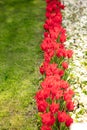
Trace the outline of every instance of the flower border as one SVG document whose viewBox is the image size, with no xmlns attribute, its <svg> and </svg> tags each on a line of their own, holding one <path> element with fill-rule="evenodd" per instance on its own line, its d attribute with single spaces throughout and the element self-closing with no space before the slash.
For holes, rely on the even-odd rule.
<svg viewBox="0 0 87 130">
<path fill-rule="evenodd" d="M 36 92 L 36 96 L 35 96 L 38 113 L 39 124 L 38 126 L 40 130 L 67 130 L 73 121 L 73 120 L 70 115 L 69 112 L 74 110 L 74 103 L 72 100 L 73 95 L 74 97 L 74 93 L 73 91 L 70 87 L 69 83 L 67 81 L 68 74 L 67 72 L 69 59 L 72 58 L 73 52 L 72 50 L 66 49 L 64 42 L 65 42 L 67 37 L 66 34 L 66 30 L 62 25 L 62 15 L 61 10 L 65 8 L 65 7 L 61 2 L 60 0 L 46 0 L 46 20 L 44 25 L 43 26 L 45 31 L 44 32 L 44 38 L 41 44 L 41 48 L 44 53 L 44 59 L 42 64 L 40 67 L 40 72 L 43 76 L 43 80 L 40 84 L 41 88 Z"/>
</svg>

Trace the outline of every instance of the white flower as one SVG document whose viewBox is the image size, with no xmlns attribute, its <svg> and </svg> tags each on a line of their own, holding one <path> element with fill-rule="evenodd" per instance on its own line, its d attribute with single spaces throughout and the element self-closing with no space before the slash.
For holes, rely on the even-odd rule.
<svg viewBox="0 0 87 130">
<path fill-rule="evenodd" d="M 87 109 L 87 95 L 83 93 L 85 92 L 83 91 L 87 91 L 87 66 L 83 63 L 86 62 L 87 64 L 86 59 L 87 61 L 87 53 L 85 56 L 85 52 L 87 52 L 87 19 L 87 0 L 64 0 L 64 2 L 66 6 L 65 10 L 63 11 L 64 13 L 64 18 L 63 23 L 65 28 L 66 27 L 68 39 L 67 40 L 65 43 L 66 47 L 72 49 L 74 52 L 73 58 L 71 64 L 70 62 L 69 68 L 73 71 L 71 71 L 68 79 L 72 79 L 71 89 L 72 88 L 74 88 L 76 94 L 73 100 L 77 101 L 81 104 L 77 110 L 76 109 L 75 113 L 72 113 L 72 118 L 73 116 L 74 120 L 79 122 L 80 121 L 86 120 L 87 122 L 87 113 L 86 115 Z M 84 114 L 79 113 L 81 110 L 84 111 Z"/>
</svg>

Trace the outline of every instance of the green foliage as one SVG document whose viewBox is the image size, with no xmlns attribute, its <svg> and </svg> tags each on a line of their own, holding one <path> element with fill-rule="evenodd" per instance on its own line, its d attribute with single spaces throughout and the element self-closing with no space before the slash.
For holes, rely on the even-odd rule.
<svg viewBox="0 0 87 130">
<path fill-rule="evenodd" d="M 42 36 L 43 32 L 42 27 L 44 20 L 44 14 L 45 2 L 40 0 L 5 0 L 1 0 L 0 3 L 0 130 L 36 130 L 37 128 L 36 124 L 36 120 L 34 116 L 36 112 L 34 97 L 35 92 L 38 88 L 38 81 L 39 77 L 38 68 L 42 60 L 42 56 L 39 45 L 42 39 Z"/>
</svg>

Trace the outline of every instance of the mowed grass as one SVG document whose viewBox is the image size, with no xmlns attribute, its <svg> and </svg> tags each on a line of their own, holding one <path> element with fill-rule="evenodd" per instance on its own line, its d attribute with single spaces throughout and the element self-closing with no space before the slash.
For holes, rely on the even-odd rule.
<svg viewBox="0 0 87 130">
<path fill-rule="evenodd" d="M 37 130 L 36 120 L 35 116 L 36 112 L 36 109 L 34 97 L 37 90 L 40 77 L 39 71 L 39 67 L 42 60 L 42 53 L 40 49 L 40 44 L 43 37 L 43 25 L 45 17 L 44 18 L 45 12 L 45 2 L 42 0 L 0 0 L 0 130 Z"/>
</svg>

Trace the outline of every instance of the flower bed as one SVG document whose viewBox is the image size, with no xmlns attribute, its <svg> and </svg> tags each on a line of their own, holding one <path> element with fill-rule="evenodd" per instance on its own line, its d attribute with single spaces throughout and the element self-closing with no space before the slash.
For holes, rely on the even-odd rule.
<svg viewBox="0 0 87 130">
<path fill-rule="evenodd" d="M 71 60 L 69 65 L 69 69 L 71 69 L 68 79 L 69 80 L 71 81 L 71 87 L 74 89 L 75 95 L 73 99 L 77 107 L 75 109 L 71 114 L 74 120 L 74 122 L 87 122 L 87 12 L 87 1 L 85 0 L 74 0 L 72 1 L 68 0 L 64 0 L 64 3 L 66 7 L 65 10 L 62 11 L 63 15 L 63 24 L 65 27 L 67 31 L 67 34 L 68 36 L 66 41 L 65 44 L 67 47 L 73 49 L 74 53 L 72 60 Z"/>
<path fill-rule="evenodd" d="M 36 102 L 38 110 L 38 128 L 41 130 L 68 130 L 70 126 L 73 121 L 72 117 L 71 117 L 69 112 L 73 111 L 74 109 L 74 103 L 72 100 L 73 95 L 74 97 L 74 93 L 70 86 L 69 82 L 67 80 L 69 72 L 68 67 L 69 60 L 72 58 L 73 52 L 71 49 L 67 49 L 64 43 L 65 43 L 67 37 L 66 36 L 66 29 L 63 27 L 62 22 L 62 15 L 61 10 L 65 8 L 65 6 L 58 0 L 50 1 L 52 0 L 46 0 L 46 20 L 44 26 L 43 26 L 45 31 L 44 34 L 44 38 L 41 44 L 41 48 L 43 52 L 44 56 L 43 62 L 41 66 L 40 67 L 40 72 L 42 75 L 42 80 L 40 83 L 40 89 L 36 94 L 35 99 L 36 97 Z"/>
</svg>

